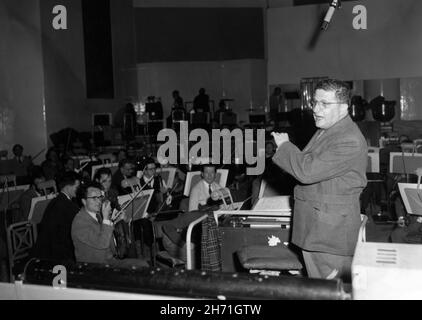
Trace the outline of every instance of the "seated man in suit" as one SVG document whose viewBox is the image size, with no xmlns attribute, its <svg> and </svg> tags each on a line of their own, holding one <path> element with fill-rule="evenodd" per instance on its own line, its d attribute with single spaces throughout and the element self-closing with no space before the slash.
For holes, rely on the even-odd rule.
<svg viewBox="0 0 422 320">
<path fill-rule="evenodd" d="M 99 169 L 95 173 L 94 177 L 94 181 L 100 184 L 103 188 L 103 190 L 105 194 L 105 199 L 106 199 L 111 202 L 111 205 L 112 209 L 118 208 L 119 207 L 118 200 L 118 192 L 112 185 L 112 173 L 110 169 L 108 168 L 103 167 Z"/>
<path fill-rule="evenodd" d="M 111 220 L 112 214 L 112 210 L 110 202 L 104 199 L 104 193 L 101 185 L 94 182 L 81 188 L 81 199 L 83 206 L 74 219 L 71 230 L 72 239 L 74 244 L 76 261 L 81 262 L 109 264 L 114 267 L 149 267 L 146 261 L 138 259 L 124 259 L 120 260 L 116 258 L 117 252 L 113 234 L 114 230 L 114 225 Z"/>
<path fill-rule="evenodd" d="M 145 159 L 143 174 L 140 180 L 140 185 L 146 190 L 154 189 L 154 193 L 147 210 L 149 214 L 150 213 L 155 212 L 160 209 L 164 201 L 169 205 L 171 202 L 171 196 L 168 196 L 168 192 L 169 190 L 165 182 L 161 177 L 161 176 L 156 174 L 156 162 L 151 158 Z"/>
<path fill-rule="evenodd" d="M 40 197 L 43 193 L 39 186 L 43 182 L 45 182 L 45 178 L 42 171 L 41 167 L 33 167 L 32 172 L 30 178 L 30 188 L 27 190 L 20 196 L 18 201 L 19 205 L 19 214 L 14 217 L 14 222 L 19 222 L 28 220 L 29 212 L 30 212 L 31 204 L 33 198 Z"/>
<path fill-rule="evenodd" d="M 201 208 L 199 206 L 204 206 L 208 204 L 211 197 L 212 192 L 222 188 L 219 184 L 215 182 L 216 174 L 216 167 L 211 164 L 204 164 L 201 169 L 202 173 L 201 174 L 202 178 L 191 190 L 189 200 L 189 211 L 195 211 Z"/>
<path fill-rule="evenodd" d="M 80 184 L 80 178 L 75 172 L 69 172 L 64 174 L 59 181 L 58 185 L 60 190 L 59 194 L 49 204 L 46 209 L 42 219 L 38 227 L 38 238 L 34 248 L 33 255 L 38 258 L 66 261 L 74 261 L 74 249 L 71 237 L 71 228 L 72 222 L 79 209 L 78 205 L 71 200 L 75 197 Z"/>
</svg>

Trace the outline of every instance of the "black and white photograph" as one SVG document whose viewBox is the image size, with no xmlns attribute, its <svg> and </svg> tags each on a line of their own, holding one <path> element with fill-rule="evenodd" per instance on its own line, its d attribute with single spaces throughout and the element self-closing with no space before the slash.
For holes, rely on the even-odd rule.
<svg viewBox="0 0 422 320">
<path fill-rule="evenodd" d="M 142 305 L 153 318 L 253 317 L 269 319 L 279 307 L 269 301 L 338 300 L 422 300 L 422 0 L 0 0 L 0 300 L 14 301 L 43 300 L 148 300 Z"/>
</svg>

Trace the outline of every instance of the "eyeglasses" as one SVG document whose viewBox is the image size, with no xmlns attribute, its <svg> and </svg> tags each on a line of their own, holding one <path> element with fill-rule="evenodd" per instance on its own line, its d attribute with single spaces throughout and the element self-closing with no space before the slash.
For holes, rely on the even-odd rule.
<svg viewBox="0 0 422 320">
<path fill-rule="evenodd" d="M 322 109 L 328 109 L 330 105 L 336 104 L 340 104 L 343 102 L 326 102 L 322 101 L 312 100 L 310 104 L 313 110 L 314 109 L 318 106 L 316 105 L 320 105 L 324 108 Z"/>
<path fill-rule="evenodd" d="M 104 195 L 99 195 L 101 196 L 95 196 L 87 197 L 87 199 L 91 199 L 98 200 L 102 201 L 104 199 Z"/>
</svg>

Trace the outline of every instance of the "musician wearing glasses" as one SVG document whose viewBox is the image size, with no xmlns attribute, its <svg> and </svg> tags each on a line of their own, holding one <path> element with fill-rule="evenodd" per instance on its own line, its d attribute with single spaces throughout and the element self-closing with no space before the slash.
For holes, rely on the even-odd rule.
<svg viewBox="0 0 422 320">
<path fill-rule="evenodd" d="M 314 278 L 340 278 L 346 275 L 350 275 L 350 268 L 361 222 L 359 197 L 366 183 L 367 146 L 366 141 L 356 124 L 349 118 L 348 109 L 350 94 L 350 89 L 346 83 L 336 80 L 323 80 L 316 85 L 312 106 L 315 122 L 318 129 L 305 148 L 301 150 L 289 141 L 288 135 L 284 133 L 272 133 L 277 146 L 277 151 L 273 158 L 274 163 L 290 174 L 299 181 L 294 191 L 295 198 L 292 235 L 292 242 L 302 250 L 308 276 Z"/>
<path fill-rule="evenodd" d="M 81 188 L 81 199 L 83 206 L 73 220 L 71 234 L 75 249 L 76 262 L 83 262 L 109 264 L 116 267 L 129 267 L 133 266 L 142 267 L 148 267 L 148 265 L 144 260 L 138 259 L 117 259 L 117 253 L 115 241 L 113 234 L 114 228 L 114 224 L 112 221 L 112 210 L 110 202 L 104 199 L 104 193 L 100 184 L 94 182 Z"/>
</svg>

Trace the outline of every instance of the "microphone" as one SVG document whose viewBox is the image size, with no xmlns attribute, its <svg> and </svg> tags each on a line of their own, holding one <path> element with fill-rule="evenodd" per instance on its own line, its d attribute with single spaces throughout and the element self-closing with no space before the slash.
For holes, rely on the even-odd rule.
<svg viewBox="0 0 422 320">
<path fill-rule="evenodd" d="M 336 9 L 340 7 L 340 0 L 333 0 L 330 5 L 328 10 L 324 18 L 324 20 L 321 27 L 321 30 L 327 30 L 329 24 Z"/>
</svg>

